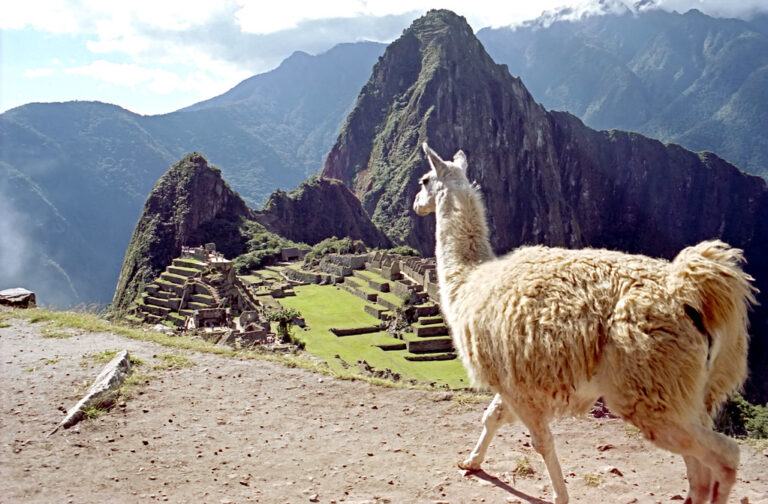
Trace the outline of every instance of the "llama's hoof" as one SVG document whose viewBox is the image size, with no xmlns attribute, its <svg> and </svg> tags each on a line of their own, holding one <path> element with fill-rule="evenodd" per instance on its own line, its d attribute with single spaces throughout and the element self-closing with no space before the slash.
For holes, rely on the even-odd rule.
<svg viewBox="0 0 768 504">
<path fill-rule="evenodd" d="M 459 468 L 466 471 L 475 472 L 480 470 L 480 464 L 478 463 L 473 463 L 470 459 L 466 459 L 468 460 L 461 461 L 457 464 Z"/>
<path fill-rule="evenodd" d="M 568 504 L 569 500 L 569 496 L 566 494 L 567 495 L 560 496 L 556 496 L 554 500 L 555 504 Z"/>
</svg>

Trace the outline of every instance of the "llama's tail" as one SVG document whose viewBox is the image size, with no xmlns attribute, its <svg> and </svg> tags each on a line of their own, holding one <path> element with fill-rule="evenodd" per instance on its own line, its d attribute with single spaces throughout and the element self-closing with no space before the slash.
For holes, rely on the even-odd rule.
<svg viewBox="0 0 768 504">
<path fill-rule="evenodd" d="M 745 262 L 742 250 L 733 248 L 718 239 L 683 249 L 670 265 L 669 289 L 685 303 L 685 311 L 699 330 L 709 338 L 708 377 L 706 388 L 706 404 L 709 415 L 715 415 L 728 397 L 740 390 L 747 376 L 748 318 L 747 313 L 750 305 L 756 303 L 755 295 L 758 291 L 752 284 L 753 278 L 742 270 L 741 264 Z"/>
</svg>

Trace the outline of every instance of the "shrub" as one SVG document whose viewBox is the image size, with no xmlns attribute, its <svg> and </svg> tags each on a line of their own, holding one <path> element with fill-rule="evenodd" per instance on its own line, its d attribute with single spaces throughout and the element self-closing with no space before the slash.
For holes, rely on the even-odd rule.
<svg viewBox="0 0 768 504">
<path fill-rule="evenodd" d="M 768 407 L 751 404 L 738 394 L 728 401 L 715 422 L 717 430 L 731 436 L 745 436 L 757 439 L 768 439 Z"/>
<path fill-rule="evenodd" d="M 316 266 L 324 256 L 332 253 L 345 254 L 355 254 L 368 252 L 365 244 L 360 240 L 354 240 L 348 236 L 340 239 L 334 236 L 326 239 L 314 245 L 309 253 L 305 257 L 304 266 L 309 267 Z"/>
<path fill-rule="evenodd" d="M 286 343 L 290 343 L 300 348 L 304 348 L 305 344 L 299 339 L 291 334 L 291 327 L 296 319 L 301 316 L 300 312 L 294 308 L 285 308 L 278 310 L 269 312 L 267 320 L 278 323 L 277 333 L 282 342 Z"/>
<path fill-rule="evenodd" d="M 388 249 L 387 252 L 392 254 L 396 254 L 404 256 L 415 256 L 417 257 L 421 255 L 417 250 L 411 247 L 406 245 L 402 245 L 394 248 Z"/>
</svg>

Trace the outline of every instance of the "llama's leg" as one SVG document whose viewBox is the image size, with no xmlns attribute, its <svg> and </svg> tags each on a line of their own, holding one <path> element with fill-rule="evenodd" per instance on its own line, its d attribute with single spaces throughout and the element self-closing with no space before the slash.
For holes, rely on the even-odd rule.
<svg viewBox="0 0 768 504">
<path fill-rule="evenodd" d="M 702 504 L 707 503 L 712 492 L 711 472 L 708 467 L 702 464 L 693 456 L 684 456 L 687 471 L 687 475 L 689 482 L 689 492 L 684 504 Z"/>
<path fill-rule="evenodd" d="M 514 412 L 507 406 L 502 404 L 501 396 L 497 394 L 483 414 L 482 421 L 483 429 L 475 447 L 468 458 L 458 464 L 460 468 L 467 470 L 475 470 L 479 469 L 485 457 L 489 445 L 498 429 L 505 423 L 513 423 L 516 419 Z"/>
<path fill-rule="evenodd" d="M 739 448 L 736 442 L 721 434 L 699 425 L 694 425 L 687 429 L 677 426 L 659 426 L 646 429 L 646 435 L 658 445 L 673 452 L 696 459 L 698 464 L 709 470 L 710 478 L 706 478 L 712 483 L 706 485 L 712 504 L 726 504 L 731 490 L 736 481 L 736 472 L 739 462 Z M 694 480 L 701 482 L 706 475 L 702 470 Z M 692 481 L 692 489 L 696 481 Z"/>
<path fill-rule="evenodd" d="M 556 452 L 554 444 L 554 440 L 548 424 L 549 420 L 533 415 L 523 415 L 518 411 L 521 419 L 528 428 L 531 435 L 532 446 L 542 457 L 546 466 L 552 483 L 555 496 L 555 504 L 567 504 L 569 500 L 568 494 L 560 464 Z"/>
</svg>

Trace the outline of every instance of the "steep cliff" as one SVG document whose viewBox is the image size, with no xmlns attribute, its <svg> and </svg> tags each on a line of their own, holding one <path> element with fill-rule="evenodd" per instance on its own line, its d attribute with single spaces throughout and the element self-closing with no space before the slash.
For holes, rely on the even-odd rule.
<svg viewBox="0 0 768 504">
<path fill-rule="evenodd" d="M 761 304 L 751 316 L 753 338 L 750 350 L 751 381 L 747 389 L 751 398 L 768 400 L 768 308 L 768 189 L 763 179 L 747 175 L 712 153 L 696 153 L 633 133 L 591 130 L 571 114 L 547 111 L 533 100 L 520 79 L 512 77 L 505 66 L 494 63 L 463 18 L 441 9 L 416 20 L 401 38 L 391 44 L 374 68 L 325 163 L 323 175 L 340 179 L 353 189 L 376 224 L 397 243 L 406 243 L 431 256 L 434 249 L 434 219 L 418 219 L 410 209 L 421 176 L 427 168 L 419 147 L 424 140 L 445 157 L 462 148 L 469 157 L 469 176 L 479 182 L 486 202 L 493 247 L 500 254 L 520 245 L 535 243 L 573 247 L 603 247 L 669 258 L 686 245 L 716 236 L 745 250 L 749 270 L 761 291 Z"/>
<path fill-rule="evenodd" d="M 156 183 L 145 203 L 143 212 L 136 226 L 126 253 L 111 308 L 118 313 L 128 307 L 145 285 L 153 280 L 174 258 L 179 256 L 182 245 L 195 246 L 213 240 L 226 257 L 233 257 L 246 252 L 246 237 L 239 232 L 239 225 L 254 215 L 238 194 L 232 191 L 221 177 L 221 170 L 209 165 L 204 157 L 196 152 L 186 156 L 168 170 Z"/>
<path fill-rule="evenodd" d="M 344 184 L 337 180 L 320 178 L 307 180 L 289 194 L 279 190 L 273 193 L 262 211 L 257 213 L 256 219 L 272 232 L 294 241 L 314 244 L 333 236 L 360 239 L 369 247 L 387 248 L 392 246 L 391 242 L 384 233 L 373 224 L 358 200 Z"/>
</svg>

